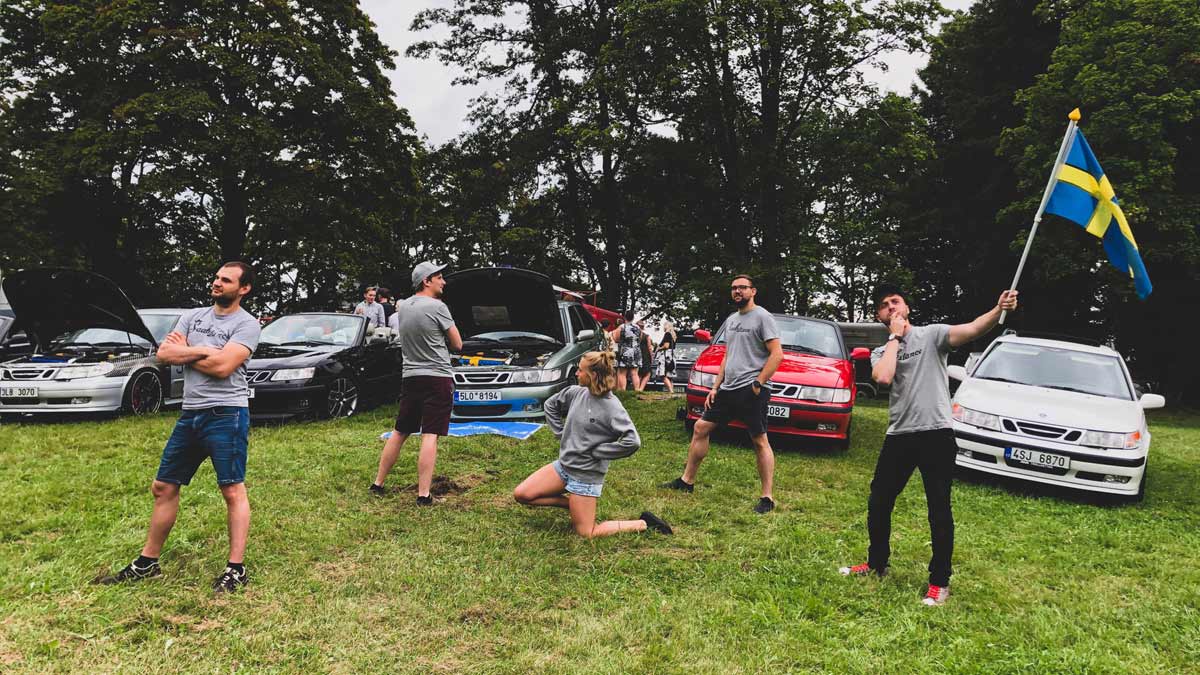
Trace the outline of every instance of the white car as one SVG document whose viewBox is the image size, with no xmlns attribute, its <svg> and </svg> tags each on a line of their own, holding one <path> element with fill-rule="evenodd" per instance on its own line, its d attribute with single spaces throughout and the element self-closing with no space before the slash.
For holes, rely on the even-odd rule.
<svg viewBox="0 0 1200 675">
<path fill-rule="evenodd" d="M 962 366 L 950 366 L 949 377 L 962 381 L 953 399 L 954 430 L 958 444 L 957 465 L 969 469 L 1053 485 L 1123 496 L 1139 501 L 1145 494 L 1145 472 L 1151 441 L 1143 410 L 1164 407 L 1164 397 L 1154 394 L 1137 395 L 1122 356 L 1110 348 L 1067 341 L 1029 337 L 1008 333 L 994 340 L 969 372 Z"/>
</svg>

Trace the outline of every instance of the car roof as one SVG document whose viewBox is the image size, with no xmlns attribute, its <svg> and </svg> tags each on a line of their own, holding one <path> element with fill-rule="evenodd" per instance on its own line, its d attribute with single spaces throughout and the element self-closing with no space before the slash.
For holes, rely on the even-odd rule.
<svg viewBox="0 0 1200 675">
<path fill-rule="evenodd" d="M 1110 356 L 1114 356 L 1120 358 L 1120 354 L 1111 348 L 1104 346 L 1097 346 L 1062 340 L 1044 338 L 1026 337 L 1014 334 L 999 336 L 994 342 L 1009 342 L 1019 344 L 1025 344 L 1066 349 L 1087 353 Z"/>
</svg>

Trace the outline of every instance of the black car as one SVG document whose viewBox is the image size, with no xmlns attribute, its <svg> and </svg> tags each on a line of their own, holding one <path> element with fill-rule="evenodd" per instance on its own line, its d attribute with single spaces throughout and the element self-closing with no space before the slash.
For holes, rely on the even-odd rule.
<svg viewBox="0 0 1200 675">
<path fill-rule="evenodd" d="M 387 327 L 370 330 L 364 316 L 336 313 L 301 313 L 280 317 L 262 329 L 259 345 L 247 365 L 247 377 L 251 388 L 250 411 L 252 418 L 263 420 L 284 420 L 297 417 L 349 417 L 368 404 L 395 400 L 400 391 L 402 358 L 398 341 L 393 340 Z"/>
</svg>

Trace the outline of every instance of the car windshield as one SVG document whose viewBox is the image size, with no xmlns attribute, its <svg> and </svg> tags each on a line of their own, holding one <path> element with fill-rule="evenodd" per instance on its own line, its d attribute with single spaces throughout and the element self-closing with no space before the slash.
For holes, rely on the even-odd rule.
<svg viewBox="0 0 1200 675">
<path fill-rule="evenodd" d="M 845 358 L 837 328 L 829 324 L 800 317 L 788 317 L 774 316 L 779 330 L 783 349 L 793 351 L 841 359 Z M 713 341 L 718 344 L 725 344 L 725 332 L 724 325 Z"/>
<path fill-rule="evenodd" d="M 675 354 L 676 361 L 695 361 L 698 356 L 709 345 L 702 343 L 677 343 L 674 350 Z"/>
<path fill-rule="evenodd" d="M 83 345 L 96 346 L 108 346 L 131 345 L 148 349 L 152 346 L 144 337 L 115 329 L 94 327 L 69 332 L 60 336 L 53 342 L 58 347 Z M 182 313 L 145 313 L 139 312 L 139 316 L 157 342 L 161 343 L 167 334 L 174 329 Z"/>
<path fill-rule="evenodd" d="M 259 344 L 267 344 L 324 348 L 355 345 L 364 320 L 363 316 L 313 314 L 315 315 L 293 315 L 281 317 L 262 329 Z"/>
<path fill-rule="evenodd" d="M 1034 344 L 1003 342 L 992 349 L 973 372 L 972 377 L 1083 393 L 1132 401 L 1132 394 L 1127 383 L 1119 357 Z"/>
</svg>

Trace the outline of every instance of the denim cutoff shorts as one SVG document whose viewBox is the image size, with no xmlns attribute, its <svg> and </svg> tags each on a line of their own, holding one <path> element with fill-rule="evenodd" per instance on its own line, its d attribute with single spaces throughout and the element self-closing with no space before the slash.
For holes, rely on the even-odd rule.
<svg viewBox="0 0 1200 675">
<path fill-rule="evenodd" d="M 566 485 L 566 491 L 572 494 L 597 498 L 601 496 L 603 483 L 586 483 L 578 481 L 571 477 L 564 469 L 559 460 L 555 460 L 552 465 L 559 477 L 563 480 Z"/>
<path fill-rule="evenodd" d="M 250 422 L 248 407 L 217 406 L 203 409 L 183 410 L 164 448 L 157 476 L 158 481 L 186 486 L 205 459 L 211 459 L 220 486 L 244 483 Z"/>
</svg>

